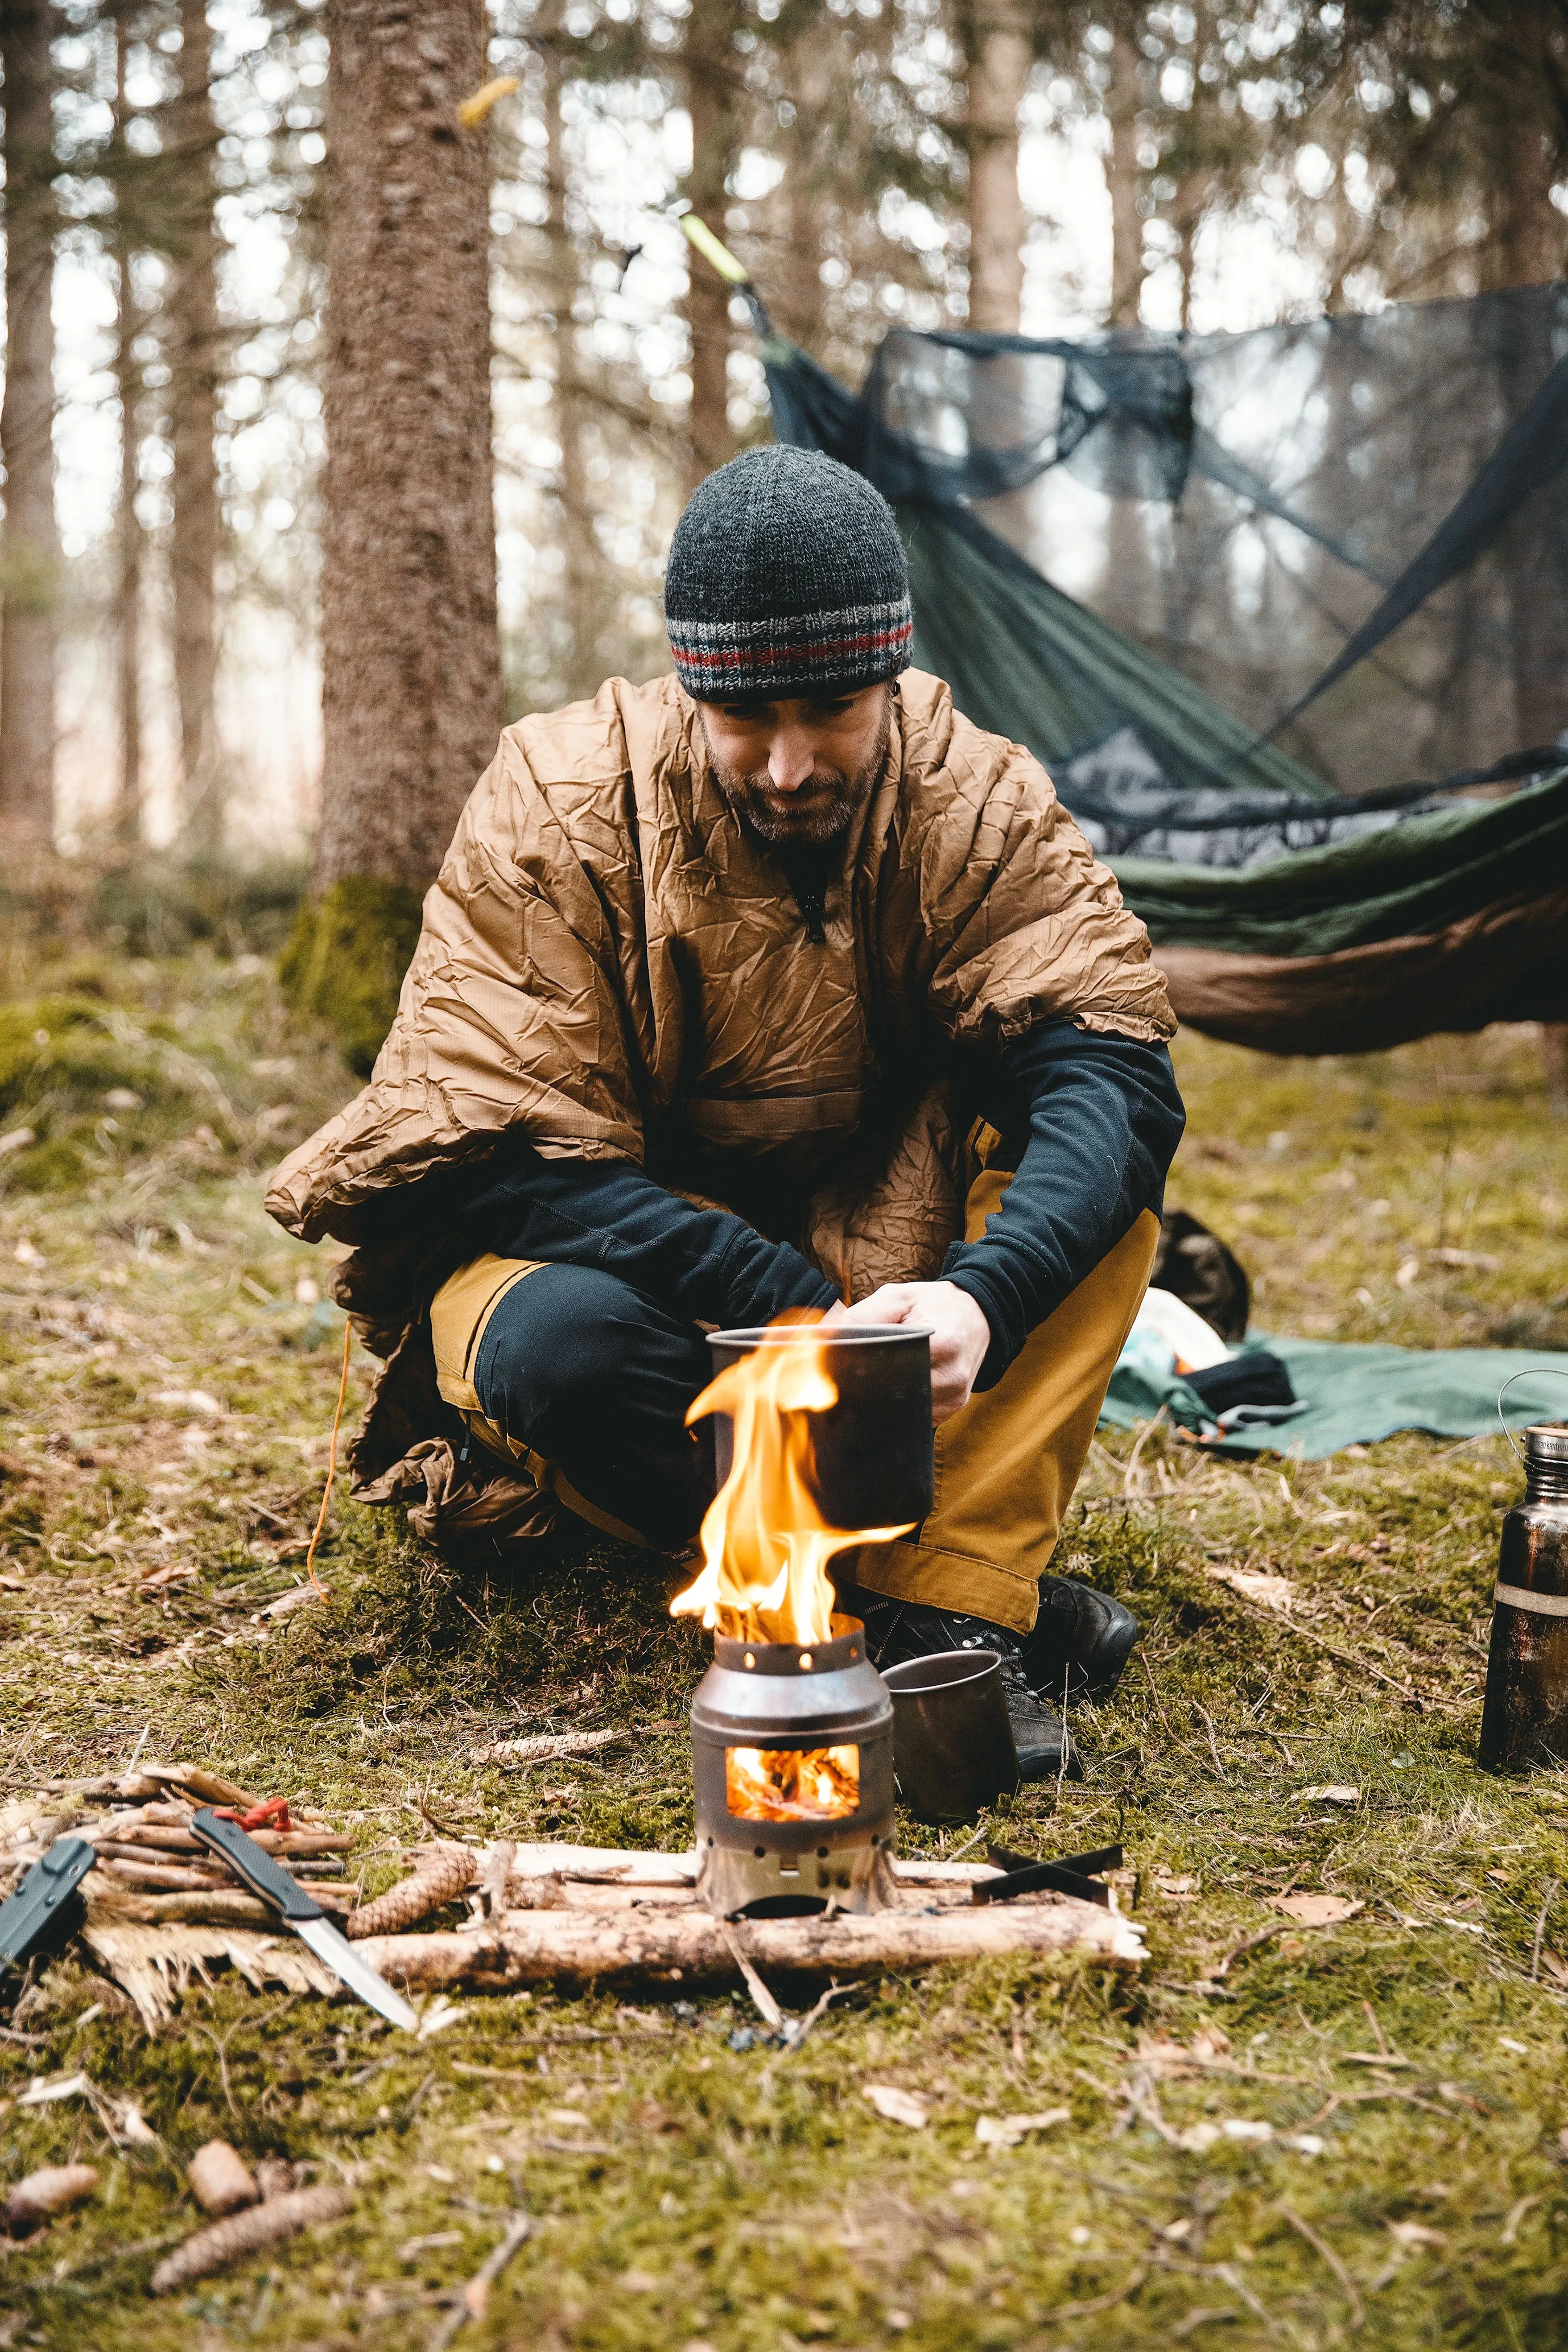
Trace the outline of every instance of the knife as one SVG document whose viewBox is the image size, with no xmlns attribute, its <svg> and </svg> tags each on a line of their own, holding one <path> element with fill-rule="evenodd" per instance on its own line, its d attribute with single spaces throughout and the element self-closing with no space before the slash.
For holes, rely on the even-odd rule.
<svg viewBox="0 0 1568 2352">
<path fill-rule="evenodd" d="M 190 1826 L 199 1842 L 224 1859 L 256 1895 L 280 1914 L 282 1919 L 359 1998 L 402 2030 L 416 2032 L 419 2020 L 408 2002 L 392 1990 L 330 1921 L 320 1905 L 299 1883 L 234 1822 L 222 1819 L 205 1807 L 194 1814 Z"/>
<path fill-rule="evenodd" d="M 13 1894 L 0 1907 L 0 1969 L 21 1966 L 34 1951 L 63 1937 L 79 1923 L 82 1906 L 77 1895 L 78 1886 L 97 1860 L 95 1846 L 81 1838 L 68 1835 L 56 1839 L 25 1875 Z"/>
</svg>

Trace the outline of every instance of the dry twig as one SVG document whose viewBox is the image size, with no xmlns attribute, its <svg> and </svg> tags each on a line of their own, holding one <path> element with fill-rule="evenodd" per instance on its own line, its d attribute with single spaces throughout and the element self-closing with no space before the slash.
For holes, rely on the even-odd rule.
<svg viewBox="0 0 1568 2352">
<path fill-rule="evenodd" d="M 443 2352 L 469 2319 L 481 2320 L 487 2308 L 489 2291 L 531 2231 L 531 2222 L 528 2215 L 514 2215 L 506 2232 L 471 2280 L 465 2285 L 459 2304 L 440 2323 L 431 2339 L 429 2352 Z"/>
<path fill-rule="evenodd" d="M 1319 2255 L 1337 2279 L 1346 2295 L 1351 2307 L 1351 2327 L 1358 2330 L 1364 2322 L 1365 2314 L 1355 2282 L 1339 2256 L 1313 2229 L 1289 2206 L 1281 2203 L 1277 2208 L 1287 2221 Z"/>
</svg>

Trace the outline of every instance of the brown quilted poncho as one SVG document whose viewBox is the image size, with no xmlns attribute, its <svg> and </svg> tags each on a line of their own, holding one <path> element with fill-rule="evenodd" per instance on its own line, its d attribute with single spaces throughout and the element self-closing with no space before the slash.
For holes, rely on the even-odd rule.
<svg viewBox="0 0 1568 2352">
<path fill-rule="evenodd" d="M 964 720 L 939 679 L 905 673 L 884 774 L 840 845 L 821 945 L 811 941 L 779 866 L 738 824 L 712 780 L 695 707 L 672 677 L 639 688 L 611 680 L 593 700 L 510 727 L 468 804 L 434 887 L 395 1023 L 366 1088 L 276 1171 L 268 1208 L 293 1234 L 361 1242 L 367 1202 L 379 1202 L 375 1240 L 340 1268 L 338 1289 L 371 1345 L 395 1358 L 353 1457 L 361 1492 L 431 1429 L 425 1306 L 463 1253 L 461 1238 L 409 1227 L 389 1242 L 384 1195 L 441 1168 L 477 1158 L 514 1128 L 548 1156 L 632 1158 L 673 1187 L 722 1202 L 804 1248 L 851 1297 L 891 1278 L 930 1277 L 961 1225 L 962 1173 L 949 1097 L 954 1067 L 1052 1017 L 1145 1041 L 1168 1039 L 1175 1024 L 1146 937 L 1030 753 Z M 441 1516 L 428 1447 L 421 1449 L 433 1526 Z"/>
</svg>

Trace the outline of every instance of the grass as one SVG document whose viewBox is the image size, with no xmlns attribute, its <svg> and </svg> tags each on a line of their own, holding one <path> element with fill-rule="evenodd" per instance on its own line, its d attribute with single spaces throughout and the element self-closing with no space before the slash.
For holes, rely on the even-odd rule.
<svg viewBox="0 0 1568 2352">
<path fill-rule="evenodd" d="M 1557 2347 L 1567 2310 L 1568 1779 L 1489 1780 L 1472 1764 L 1499 1517 L 1521 1483 L 1502 1441 L 1398 1440 L 1320 1465 L 1219 1462 L 1155 1433 L 1097 1443 L 1063 1549 L 1073 1570 L 1125 1595 L 1149 1628 L 1121 1694 L 1079 1726 L 1101 1765 L 1083 1786 L 1025 1791 L 1008 1841 L 1056 1852 L 1123 1837 L 1152 1958 L 1127 1983 L 1068 1965 L 1002 1965 L 870 1985 L 836 2005 L 797 2053 L 768 2043 L 743 1997 L 476 1999 L 438 2039 L 411 2048 L 356 2005 L 195 1988 L 155 2040 L 102 1980 L 68 1960 L 13 2002 L 0 2045 L 0 2098 L 76 2069 L 142 2110 L 158 2142 L 114 2149 L 81 2101 L 4 2109 L 5 2176 L 82 2155 L 104 2168 L 97 2200 L 0 2259 L 0 2345 L 423 2347 L 519 2204 L 536 2227 L 461 2345 L 608 2352 L 780 2352 L 788 2346 L 1020 2348 Z M 263 1170 L 342 1098 L 346 1075 L 327 1048 L 287 1030 L 269 970 L 223 940 L 165 960 L 26 956 L 0 1045 L 5 1124 L 39 1136 L 0 1159 L 0 1796 L 126 1759 L 147 1726 L 152 1750 L 202 1755 L 246 1782 L 306 1791 L 357 1834 L 373 1888 L 421 1827 L 655 1845 L 690 1833 L 685 1704 L 701 1666 L 700 1638 L 663 1614 L 673 1572 L 584 1536 L 465 1580 L 422 1554 L 396 1517 L 335 1504 L 322 1561 L 331 1605 L 267 1622 L 257 1612 L 295 1582 L 324 1466 L 342 1331 L 319 1261 L 265 1221 Z M 1235 1242 L 1254 1274 L 1264 1328 L 1436 1344 L 1561 1337 L 1568 1289 L 1568 1190 L 1531 1038 L 1507 1030 L 1354 1062 L 1279 1065 L 1186 1038 L 1179 1053 L 1193 1119 L 1172 1192 Z M 145 2292 L 162 2242 L 192 2225 L 183 2168 L 210 2136 L 289 2154 L 354 2189 L 353 2219 L 161 2305 Z M 510 1775 L 466 1760 L 495 1731 L 620 1722 L 641 1727 L 628 1749 Z M 1268 1908 L 1289 1888 L 1360 1905 L 1340 1926 L 1310 1929 Z M 925 2130 L 882 2121 L 861 2093 L 873 2081 L 924 2094 Z M 975 2138 L 979 2116 L 1069 2113 L 1005 2152 Z M 54 1004 L 86 1005 L 65 1067 Z M 1268 2142 L 1225 2134 L 1226 2121 L 1272 2124 Z M 36 1150 L 69 1148 L 37 1185 Z"/>
</svg>

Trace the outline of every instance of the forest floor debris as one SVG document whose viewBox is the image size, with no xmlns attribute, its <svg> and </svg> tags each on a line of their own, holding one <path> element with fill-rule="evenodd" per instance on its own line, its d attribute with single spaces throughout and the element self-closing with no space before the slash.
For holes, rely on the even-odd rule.
<svg viewBox="0 0 1568 2352">
<path fill-rule="evenodd" d="M 155 1920 L 264 1945 L 254 1986 L 221 1960 L 142 2016 L 103 1969 L 68 1958 L 0 2008 L 6 2193 L 45 2168 L 91 2166 L 100 2182 L 0 2261 L 0 2334 L 58 2352 L 184 2352 L 206 2341 L 424 2352 L 524 2210 L 531 2223 L 457 2344 L 749 2352 L 779 2345 L 1032 2347 L 1142 2352 L 1214 2338 L 1240 2352 L 1348 2341 L 1350 2280 L 1367 2346 L 1551 2344 L 1567 2293 L 1568 1772 L 1495 1781 L 1472 1764 L 1499 1517 L 1521 1485 L 1504 1442 L 1399 1439 L 1321 1465 L 1215 1460 L 1159 1431 L 1097 1439 L 1059 1565 L 1124 1594 L 1146 1622 L 1138 1662 L 1114 1702 L 1079 1717 L 1099 1765 L 1086 1783 L 1025 1790 L 994 1834 L 1017 1850 L 1062 1853 L 1120 1840 L 1150 1962 L 1131 1973 L 1038 1958 L 897 1972 L 844 1988 L 801 2047 L 782 2044 L 737 1990 L 518 1991 L 450 2003 L 422 2042 L 273 1974 L 276 1954 L 310 1957 L 256 1923 Z M 347 1091 L 342 1067 L 288 1029 L 258 957 L 119 963 L 84 947 L 37 987 L 95 1010 L 30 1092 L 36 999 L 0 1094 L 0 1125 L 40 1137 L 0 1160 L 0 1805 L 31 1804 L 69 1778 L 120 1784 L 147 1758 L 212 1769 L 243 1795 L 299 1790 L 352 1844 L 345 1878 L 374 1901 L 427 1843 L 680 1852 L 691 1839 L 687 1706 L 701 1643 L 662 1614 L 680 1572 L 595 1538 L 553 1543 L 517 1570 L 454 1577 L 387 1516 L 334 1503 L 312 1592 L 300 1568 L 321 1494 L 342 1333 L 322 1263 L 264 1221 L 261 1172 Z M 1171 1194 L 1233 1239 L 1256 1276 L 1261 1328 L 1438 1345 L 1557 1330 L 1568 1307 L 1568 1189 L 1532 1035 L 1498 1032 L 1384 1055 L 1289 1066 L 1178 1039 L 1191 1120 Z M 315 2167 L 278 2194 L 332 2190 L 353 2211 L 152 2300 L 153 2268 L 207 2222 L 184 2179 L 197 2148 L 222 2137 L 245 2161 Z M 471 1748 L 609 1730 L 625 1741 L 479 1766 Z M 104 1009 L 179 1041 L 180 1063 L 116 1043 Z M 923 2104 L 923 2128 L 887 2121 L 860 2092 L 869 2082 Z M 134 1084 L 146 1107 L 101 1137 L 103 1088 Z M 902 1823 L 902 1851 L 950 1857 L 965 1840 Z M 163 1907 L 218 1899 L 126 1886 L 127 1898 Z M 1291 1914 L 1298 1896 L 1345 1906 L 1320 1926 Z M 374 1368 L 354 1352 L 353 1404 Z"/>
</svg>

